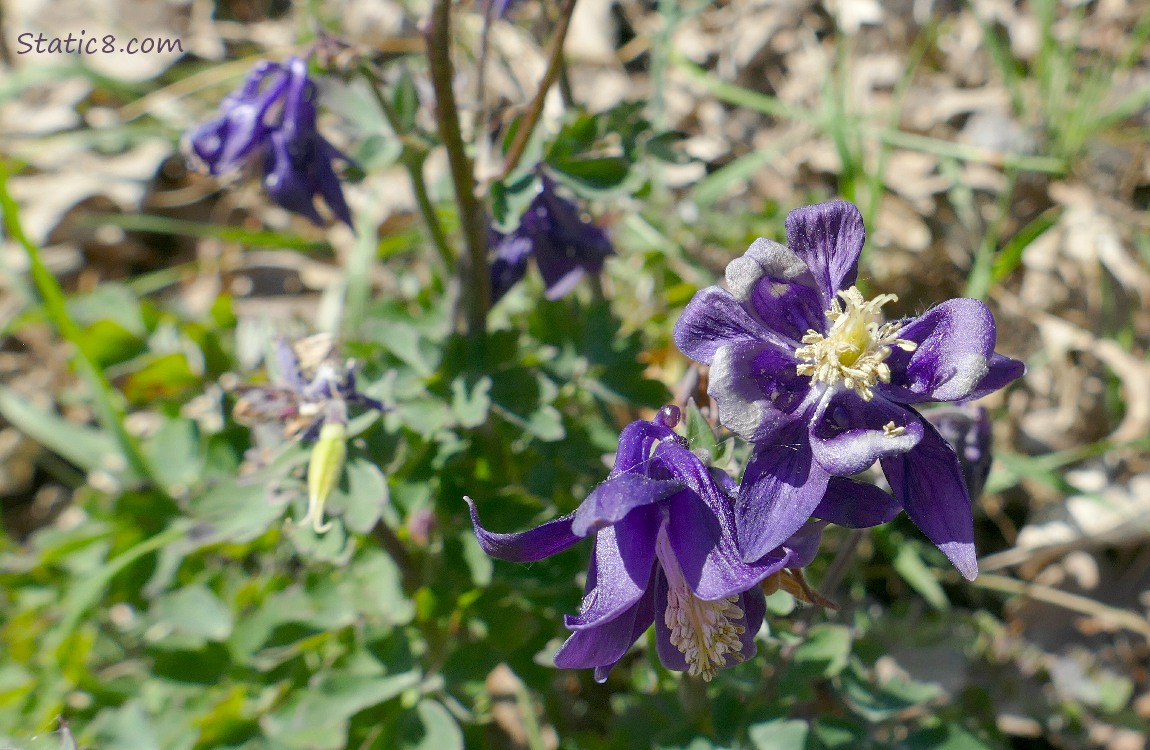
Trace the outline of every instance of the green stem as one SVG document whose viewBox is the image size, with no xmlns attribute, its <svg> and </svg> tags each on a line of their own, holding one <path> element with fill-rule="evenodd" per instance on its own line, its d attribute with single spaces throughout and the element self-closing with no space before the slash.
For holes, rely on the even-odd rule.
<svg viewBox="0 0 1150 750">
<path fill-rule="evenodd" d="M 97 416 L 103 427 L 113 435 L 131 472 L 140 478 L 151 478 L 153 473 L 135 438 L 124 428 L 124 414 L 116 403 L 112 385 L 86 349 L 82 330 L 71 317 L 67 309 L 64 293 L 55 278 L 43 263 L 39 249 L 25 234 L 18 218 L 19 207 L 8 191 L 8 171 L 6 163 L 0 162 L 0 213 L 7 233 L 23 247 L 29 260 L 30 273 L 50 319 L 64 339 L 73 347 L 76 367 L 91 389 Z"/>
<path fill-rule="evenodd" d="M 504 179 L 515 169 L 521 159 L 533 132 L 542 114 L 547 94 L 558 78 L 562 68 L 562 56 L 565 40 L 573 13 L 576 0 L 564 0 L 548 52 L 548 63 L 537 90 L 521 119 L 504 161 L 503 174 Z"/>
<path fill-rule="evenodd" d="M 459 274 L 466 330 L 470 336 L 481 337 L 485 334 L 487 312 L 490 305 L 490 285 L 487 269 L 487 227 L 476 194 L 476 186 L 473 166 L 464 146 L 452 84 L 454 75 L 450 54 L 451 37 L 450 18 L 451 0 L 435 0 L 428 26 L 424 32 L 430 76 L 436 100 L 436 117 L 439 136 L 447 152 L 467 253 L 460 258 Z"/>
<path fill-rule="evenodd" d="M 423 173 L 423 166 L 426 156 L 424 151 L 407 143 L 398 114 L 383 94 L 381 88 L 384 82 L 369 68 L 364 66 L 361 70 L 368 80 L 370 89 L 377 103 L 396 136 L 404 141 L 401 161 L 408 173 L 412 189 L 418 209 L 435 247 L 445 275 L 449 273 L 454 264 L 455 255 L 429 196 Z"/>
</svg>

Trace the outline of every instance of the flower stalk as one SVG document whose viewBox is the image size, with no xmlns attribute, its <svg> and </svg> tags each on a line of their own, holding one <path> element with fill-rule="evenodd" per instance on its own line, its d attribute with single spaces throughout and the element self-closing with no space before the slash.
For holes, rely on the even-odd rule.
<svg viewBox="0 0 1150 750">
<path fill-rule="evenodd" d="M 464 145 L 453 88 L 454 73 L 450 55 L 451 36 L 450 19 L 450 0 L 435 0 L 427 28 L 424 32 L 430 76 L 434 92 L 437 127 L 440 139 L 446 148 L 466 250 L 459 260 L 458 268 L 463 304 L 464 325 L 469 336 L 482 337 L 486 330 L 486 317 L 490 304 L 490 289 L 487 271 L 487 231 L 482 209 L 477 199 L 473 165 Z"/>
</svg>

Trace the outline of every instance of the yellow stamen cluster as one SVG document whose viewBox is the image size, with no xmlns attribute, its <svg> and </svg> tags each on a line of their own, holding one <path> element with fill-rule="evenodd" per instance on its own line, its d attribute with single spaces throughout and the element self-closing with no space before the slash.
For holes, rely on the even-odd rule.
<svg viewBox="0 0 1150 750">
<path fill-rule="evenodd" d="M 740 622 L 744 617 L 744 612 L 737 604 L 739 597 L 735 595 L 714 601 L 706 601 L 699 598 L 685 585 L 669 586 L 665 623 L 671 632 L 670 641 L 684 656 L 690 674 L 709 682 L 726 663 L 729 656 L 735 662 L 744 662 L 743 645 L 740 637 L 746 630 Z"/>
<path fill-rule="evenodd" d="M 883 426 L 883 432 L 885 437 L 899 437 L 905 435 L 906 431 L 906 427 L 897 425 L 892 420 Z"/>
<path fill-rule="evenodd" d="M 811 329 L 802 339 L 803 346 L 796 350 L 796 356 L 801 362 L 797 368 L 798 374 L 811 376 L 812 381 L 833 385 L 840 380 L 867 401 L 873 398 L 872 388 L 879 382 L 890 382 L 890 370 L 885 361 L 890 355 L 892 345 L 906 351 L 914 351 L 918 344 L 896 337 L 902 325 L 898 323 L 883 323 L 882 306 L 898 300 L 894 294 L 884 294 L 867 301 L 855 286 L 838 292 L 845 305 L 841 305 L 836 298 L 832 303 L 832 309 L 825 313 L 832 324 L 826 336 Z"/>
</svg>

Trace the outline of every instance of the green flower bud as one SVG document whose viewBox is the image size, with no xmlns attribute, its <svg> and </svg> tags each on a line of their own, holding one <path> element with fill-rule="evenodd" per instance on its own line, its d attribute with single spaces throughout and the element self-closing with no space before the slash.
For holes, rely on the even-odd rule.
<svg viewBox="0 0 1150 750">
<path fill-rule="evenodd" d="M 310 455 L 307 476 L 309 496 L 307 515 L 297 523 L 301 526 L 310 523 L 317 534 L 327 531 L 332 525 L 323 521 L 324 504 L 337 484 L 342 473 L 347 453 L 347 434 L 346 425 L 336 422 L 327 422 L 323 427 Z"/>
</svg>

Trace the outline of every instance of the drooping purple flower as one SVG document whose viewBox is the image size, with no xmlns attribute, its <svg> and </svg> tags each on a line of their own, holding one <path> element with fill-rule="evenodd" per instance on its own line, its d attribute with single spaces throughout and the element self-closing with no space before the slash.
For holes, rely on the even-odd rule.
<svg viewBox="0 0 1150 750">
<path fill-rule="evenodd" d="M 240 88 L 228 95 L 221 104 L 219 116 L 195 129 L 188 137 L 189 147 L 214 176 L 250 167 L 262 167 L 265 189 L 276 203 L 321 225 L 322 219 L 315 206 L 315 197 L 321 197 L 337 218 L 351 226 L 350 211 L 343 196 L 341 184 L 332 166 L 333 161 L 351 161 L 322 137 L 317 130 L 316 87 L 308 76 L 306 61 L 294 56 L 282 64 L 264 61 L 257 64 Z"/>
<path fill-rule="evenodd" d="M 518 228 L 506 236 L 493 230 L 491 246 L 493 253 L 490 265 L 493 303 L 524 276 L 528 256 L 533 256 L 545 283 L 545 297 L 553 301 L 567 294 L 585 274 L 601 273 L 606 258 L 615 252 L 605 232 L 595 224 L 584 220 L 578 205 L 558 194 L 554 181 L 545 174 L 541 174 L 541 189 L 522 216 Z"/>
<path fill-rule="evenodd" d="M 712 286 L 696 294 L 675 326 L 675 341 L 686 355 L 710 365 L 709 393 L 718 402 L 720 422 L 757 446 L 743 476 L 735 509 L 739 543 L 744 559 L 753 559 L 776 547 L 813 516 L 832 478 L 852 476 L 879 460 L 897 500 L 919 527 L 968 579 L 977 575 L 970 499 L 958 459 L 951 447 L 912 406 L 921 402 L 971 400 L 996 390 L 1024 374 L 1024 364 L 995 353 L 996 328 L 987 305 L 975 299 L 951 299 L 914 318 L 885 322 L 880 308 L 897 298 L 884 294 L 867 301 L 854 284 L 865 232 L 859 210 L 849 202 L 836 201 L 793 210 L 786 219 L 788 246 L 761 238 L 726 268 L 727 290 Z"/>
<path fill-rule="evenodd" d="M 213 175 L 221 175 L 240 169 L 264 149 L 267 137 L 282 115 L 279 111 L 273 112 L 273 106 L 282 100 L 288 84 L 288 74 L 283 65 L 261 60 L 251 71 L 240 88 L 230 93 L 220 104 L 218 117 L 201 125 L 189 134 L 188 141 L 191 150 Z"/>
<path fill-rule="evenodd" d="M 797 553 L 783 546 L 749 563 L 742 561 L 735 544 L 732 507 L 733 481 L 724 473 L 708 469 L 664 421 L 635 421 L 622 431 L 613 471 L 573 513 L 519 534 L 498 534 L 481 526 L 474 504 L 468 499 L 477 538 L 487 554 L 502 560 L 525 562 L 540 560 L 570 547 L 583 538 L 594 535 L 594 551 L 579 615 L 565 617 L 565 624 L 573 633 L 555 655 L 555 665 L 562 668 L 594 668 L 596 680 L 603 681 L 632 644 L 654 623 L 659 657 L 666 667 L 711 679 L 717 671 L 747 659 L 755 653 L 753 638 L 763 619 L 766 604 L 757 583 L 788 565 Z"/>
</svg>

